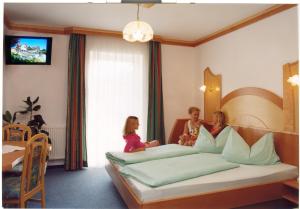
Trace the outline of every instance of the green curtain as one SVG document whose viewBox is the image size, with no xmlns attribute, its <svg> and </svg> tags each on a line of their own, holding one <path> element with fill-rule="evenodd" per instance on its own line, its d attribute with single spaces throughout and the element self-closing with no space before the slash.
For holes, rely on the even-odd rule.
<svg viewBox="0 0 300 209">
<path fill-rule="evenodd" d="M 85 98 L 85 50 L 86 36 L 77 34 L 71 34 L 69 44 L 68 69 L 68 91 L 67 112 L 66 139 L 65 162 L 65 170 L 78 170 L 87 167 L 87 159 L 86 136 L 86 121 Z"/>
<path fill-rule="evenodd" d="M 164 119 L 163 102 L 162 79 L 161 51 L 161 45 L 159 42 L 151 41 L 149 43 L 149 82 L 148 105 L 148 110 L 147 133 L 147 139 L 150 140 L 156 139 L 160 141 L 161 144 L 165 144 L 165 138 Z"/>
</svg>

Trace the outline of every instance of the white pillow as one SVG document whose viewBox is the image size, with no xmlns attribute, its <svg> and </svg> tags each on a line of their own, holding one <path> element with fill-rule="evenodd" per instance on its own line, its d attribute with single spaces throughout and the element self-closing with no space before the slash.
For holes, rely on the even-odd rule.
<svg viewBox="0 0 300 209">
<path fill-rule="evenodd" d="M 200 129 L 199 134 L 194 146 L 196 148 L 201 152 L 210 153 L 222 153 L 224 147 L 226 143 L 228 136 L 229 133 L 232 128 L 229 126 L 225 127 L 217 136 L 215 139 L 210 132 L 203 126 L 201 126 Z"/>
<path fill-rule="evenodd" d="M 265 165 L 269 165 L 274 164 L 280 161 L 280 160 L 275 150 L 273 138 L 273 133 L 268 133 L 263 136 L 254 144 L 250 148 L 248 144 L 244 140 L 234 129 L 231 129 L 228 138 L 227 142 L 222 153 L 222 155 L 226 160 L 237 163 L 244 164 Z"/>
</svg>

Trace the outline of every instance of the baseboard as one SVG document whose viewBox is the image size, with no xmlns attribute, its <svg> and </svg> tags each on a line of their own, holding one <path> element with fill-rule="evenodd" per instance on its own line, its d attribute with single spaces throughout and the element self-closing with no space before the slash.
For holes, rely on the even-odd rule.
<svg viewBox="0 0 300 209">
<path fill-rule="evenodd" d="M 64 164 L 64 159 L 60 159 L 62 160 L 49 160 L 48 163 L 48 167 L 57 166 L 63 166 Z"/>
<path fill-rule="evenodd" d="M 60 169 L 64 169 L 64 165 L 51 165 L 53 166 L 48 166 L 47 168 L 48 170 L 60 168 Z"/>
</svg>

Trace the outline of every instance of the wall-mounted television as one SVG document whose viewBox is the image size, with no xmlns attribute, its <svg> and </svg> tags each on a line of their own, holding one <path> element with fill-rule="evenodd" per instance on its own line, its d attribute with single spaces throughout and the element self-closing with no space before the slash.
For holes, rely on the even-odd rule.
<svg viewBox="0 0 300 209">
<path fill-rule="evenodd" d="M 15 65 L 13 64 L 20 65 L 51 65 L 52 37 L 44 37 L 22 36 L 5 36 L 5 48 L 6 64 Z"/>
</svg>

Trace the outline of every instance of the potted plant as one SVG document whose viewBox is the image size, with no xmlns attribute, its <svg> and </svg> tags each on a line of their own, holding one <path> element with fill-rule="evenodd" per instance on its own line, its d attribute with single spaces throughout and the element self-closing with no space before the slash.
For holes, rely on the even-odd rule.
<svg viewBox="0 0 300 209">
<path fill-rule="evenodd" d="M 23 110 L 17 111 L 12 115 L 9 111 L 6 111 L 4 115 L 3 113 L 3 118 L 4 122 L 9 123 L 15 123 L 18 114 L 27 115 L 29 115 L 29 120 L 27 123 L 27 127 L 28 125 L 31 129 L 32 135 L 33 136 L 39 133 L 43 133 L 47 135 L 48 137 L 48 143 L 51 144 L 51 140 L 49 137 L 49 132 L 46 132 L 48 131 L 42 129 L 43 125 L 45 125 L 46 124 L 42 116 L 42 115 L 36 113 L 41 109 L 41 105 L 38 104 L 39 98 L 39 97 L 36 98 L 32 101 L 30 96 L 28 96 L 25 101 L 24 99 L 23 101 L 26 105 Z M 46 161 L 45 169 L 45 173 L 46 173 L 47 163 Z M 47 161 L 49 160 L 49 156 L 47 154 Z M 27 138 L 24 139 L 27 140 Z"/>
<path fill-rule="evenodd" d="M 27 115 L 29 115 L 29 120 L 26 125 L 30 127 L 32 132 L 32 136 L 39 133 L 43 133 L 47 135 L 49 138 L 49 132 L 46 132 L 48 131 L 42 129 L 43 125 L 45 125 L 46 124 L 41 114 L 37 114 L 37 112 L 41 109 L 41 105 L 38 104 L 39 98 L 40 97 L 38 97 L 32 101 L 30 96 L 28 96 L 25 101 L 24 99 L 23 101 L 26 105 L 23 110 L 17 111 L 12 115 L 10 111 L 6 111 L 4 115 L 3 113 L 3 118 L 4 122 L 9 123 L 15 123 L 18 114 Z M 52 139 L 48 138 L 48 143 L 51 144 L 51 140 Z"/>
<path fill-rule="evenodd" d="M 42 115 L 36 113 L 41 109 L 41 105 L 37 104 L 39 100 L 39 97 L 32 101 L 31 100 L 30 96 L 28 96 L 26 100 L 23 100 L 23 101 L 27 106 L 24 107 L 24 110 L 18 112 L 23 115 L 28 115 L 29 113 L 29 120 L 26 125 L 30 127 L 32 131 L 32 135 L 38 134 L 39 133 L 43 133 L 49 136 L 49 132 L 46 131 L 42 129 L 42 126 L 46 124 L 42 116 Z M 49 144 L 51 144 L 51 141 L 49 137 L 48 140 Z"/>
</svg>

